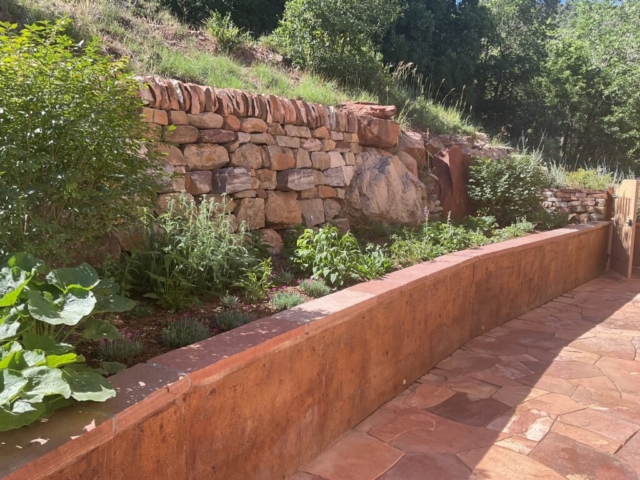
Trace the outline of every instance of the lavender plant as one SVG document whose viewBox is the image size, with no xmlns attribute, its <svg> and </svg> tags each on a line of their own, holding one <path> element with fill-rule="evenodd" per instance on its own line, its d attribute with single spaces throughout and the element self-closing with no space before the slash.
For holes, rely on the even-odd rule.
<svg viewBox="0 0 640 480">
<path fill-rule="evenodd" d="M 162 344 L 170 348 L 180 348 L 206 339 L 211 336 L 211 330 L 203 321 L 185 316 L 181 319 L 177 320 L 169 320 L 166 326 L 161 333 L 161 340 Z"/>
<path fill-rule="evenodd" d="M 115 362 L 124 363 L 128 360 L 142 354 L 145 348 L 140 333 L 134 332 L 122 332 L 122 338 L 111 340 L 102 340 L 99 345 L 97 353 L 100 359 L 110 362 Z"/>
</svg>

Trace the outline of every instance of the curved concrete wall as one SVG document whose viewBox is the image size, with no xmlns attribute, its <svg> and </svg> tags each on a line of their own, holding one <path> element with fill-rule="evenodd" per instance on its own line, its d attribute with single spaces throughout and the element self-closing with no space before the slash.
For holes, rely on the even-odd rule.
<svg viewBox="0 0 640 480">
<path fill-rule="evenodd" d="M 82 404 L 56 413 L 48 422 L 0 435 L 0 473 L 12 480 L 143 479 L 271 480 L 284 478 L 409 385 L 466 341 L 600 275 L 605 269 L 610 223 L 600 222 L 553 231 L 450 255 L 390 274 L 382 279 L 361 284 L 196 344 L 161 356 L 113 377 L 119 396 L 104 404 Z"/>
</svg>

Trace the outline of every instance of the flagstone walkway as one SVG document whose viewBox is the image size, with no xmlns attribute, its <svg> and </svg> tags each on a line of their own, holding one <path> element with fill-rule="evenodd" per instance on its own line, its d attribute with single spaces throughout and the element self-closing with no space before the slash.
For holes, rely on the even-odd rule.
<svg viewBox="0 0 640 480">
<path fill-rule="evenodd" d="M 381 480 L 530 479 L 611 480 L 640 478 L 640 307 L 640 279 L 625 281 L 611 275 L 606 275 L 471 341 L 444 360 L 399 396 L 383 406 L 296 473 L 288 480 Z"/>
</svg>

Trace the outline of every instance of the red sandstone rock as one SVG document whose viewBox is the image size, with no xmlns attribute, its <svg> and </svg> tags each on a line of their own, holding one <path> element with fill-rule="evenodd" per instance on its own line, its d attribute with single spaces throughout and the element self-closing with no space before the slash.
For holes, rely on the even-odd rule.
<svg viewBox="0 0 640 480">
<path fill-rule="evenodd" d="M 396 146 L 399 140 L 400 126 L 398 123 L 392 121 L 379 119 L 372 117 L 358 117 L 358 135 L 361 145 L 379 148 L 387 148 Z"/>
<path fill-rule="evenodd" d="M 397 107 L 392 105 L 388 106 L 367 102 L 346 102 L 338 107 L 353 113 L 358 116 L 368 116 L 383 119 L 390 119 L 394 117 L 397 112 Z"/>
<path fill-rule="evenodd" d="M 433 172 L 438 178 L 438 197 L 445 212 L 451 212 L 452 219 L 460 219 L 472 214 L 471 200 L 467 189 L 471 160 L 469 156 L 464 154 L 459 147 L 455 146 L 443 154 L 437 156 L 432 159 Z"/>
</svg>

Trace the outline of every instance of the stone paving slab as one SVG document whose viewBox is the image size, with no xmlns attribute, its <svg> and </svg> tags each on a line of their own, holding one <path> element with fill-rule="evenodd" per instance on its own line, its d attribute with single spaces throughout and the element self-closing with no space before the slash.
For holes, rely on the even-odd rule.
<svg viewBox="0 0 640 480">
<path fill-rule="evenodd" d="M 436 366 L 399 396 L 384 405 L 289 479 L 297 480 L 551 479 L 590 480 L 640 479 L 640 279 L 623 280 L 613 275 L 605 275 L 470 341 Z"/>
</svg>

